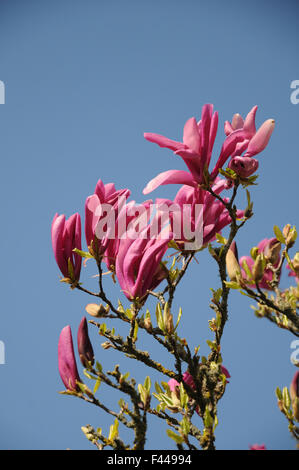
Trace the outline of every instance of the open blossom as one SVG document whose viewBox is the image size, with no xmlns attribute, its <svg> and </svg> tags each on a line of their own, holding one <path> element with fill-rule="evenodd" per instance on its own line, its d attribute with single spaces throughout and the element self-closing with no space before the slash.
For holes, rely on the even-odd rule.
<svg viewBox="0 0 299 470">
<path fill-rule="evenodd" d="M 118 213 L 115 223 L 115 237 L 110 240 L 105 251 L 104 260 L 106 262 L 108 269 L 114 272 L 115 270 L 116 259 L 119 248 L 120 240 L 125 237 L 128 230 L 130 230 L 130 225 L 138 226 L 138 221 L 146 226 L 148 224 L 151 214 L 151 207 L 153 203 L 151 199 L 140 204 L 138 204 L 134 201 L 130 201 L 129 203 L 125 203 Z"/>
<path fill-rule="evenodd" d="M 72 338 L 71 327 L 68 325 L 62 329 L 59 339 L 58 346 L 58 367 L 61 378 L 67 390 L 76 391 L 80 390 L 76 382 L 81 380 L 78 373 L 77 366 L 74 351 Z"/>
<path fill-rule="evenodd" d="M 89 338 L 88 331 L 88 327 L 86 317 L 83 317 L 81 321 L 78 329 L 77 338 L 78 349 L 80 360 L 83 366 L 87 367 L 90 362 L 93 366 L 94 360 L 94 353 L 92 345 Z"/>
<path fill-rule="evenodd" d="M 157 235 L 150 239 L 150 225 L 148 227 L 139 232 L 137 238 L 128 232 L 128 236 L 120 241 L 118 253 L 116 259 L 116 275 L 120 285 L 124 293 L 129 300 L 137 299 L 145 299 L 149 290 L 155 289 L 158 285 L 167 275 L 165 267 L 161 265 L 162 258 L 168 247 L 168 242 L 172 239 L 172 235 L 169 231 L 162 237 Z"/>
<path fill-rule="evenodd" d="M 261 241 L 258 245 L 258 254 L 263 254 L 268 262 L 272 264 L 275 269 L 278 265 L 280 260 L 280 256 L 279 252 L 280 250 L 280 245 L 276 238 L 267 239 L 267 238 Z M 273 273 L 270 268 L 266 268 L 263 273 L 262 278 L 258 282 L 259 287 L 262 289 L 273 290 L 269 284 L 273 279 Z M 255 263 L 251 256 L 242 256 L 239 261 L 241 267 L 242 277 L 245 279 L 249 279 L 243 266 L 243 263 L 246 262 L 251 272 L 253 272 L 253 270 Z M 249 285 L 254 288 L 256 283 L 253 283 Z"/>
<path fill-rule="evenodd" d="M 109 183 L 105 185 L 99 180 L 95 189 L 95 193 L 86 199 L 85 208 L 85 233 L 87 245 L 91 250 L 92 246 L 92 242 L 97 238 L 97 245 L 98 255 L 103 255 L 110 241 L 115 238 L 115 223 L 117 219 L 119 211 L 124 204 L 131 192 L 127 189 L 116 190 L 113 183 Z"/>
<path fill-rule="evenodd" d="M 179 382 L 175 379 L 171 379 L 168 381 L 168 385 L 172 393 L 172 397 L 175 402 L 175 398 L 179 398 Z M 191 374 L 187 371 L 183 374 L 183 382 L 188 385 L 191 389 L 196 390 L 196 388 L 194 380 Z M 224 366 L 220 365 L 220 369 L 221 373 L 225 375 L 226 379 L 230 378 L 231 377 L 228 371 Z M 199 407 L 197 407 L 196 411 L 199 415 Z M 228 379 L 226 383 L 229 383 Z"/>
<path fill-rule="evenodd" d="M 60 215 L 56 214 L 53 219 L 51 231 L 52 245 L 56 261 L 60 270 L 65 277 L 69 278 L 73 281 L 79 280 L 80 276 L 82 258 L 73 252 L 73 248 L 81 249 L 81 222 L 80 215 L 77 213 L 71 216 L 68 220 L 65 219 L 65 215 Z"/>
<path fill-rule="evenodd" d="M 183 159 L 189 171 L 177 170 L 169 170 L 160 174 L 150 181 L 143 192 L 147 194 L 161 185 L 170 184 L 180 184 L 189 185 L 194 187 L 205 182 L 205 173 L 209 167 L 218 126 L 218 113 L 213 111 L 213 104 L 205 104 L 202 109 L 202 114 L 199 122 L 193 117 L 186 122 L 183 133 L 183 142 L 178 142 L 167 138 L 159 134 L 145 133 L 144 137 L 149 141 L 171 150 Z M 227 136 L 223 144 L 216 164 L 210 175 L 210 179 L 214 180 L 225 163 L 231 157 L 230 167 L 241 177 L 248 177 L 257 169 L 258 165 L 257 161 L 250 158 L 263 150 L 267 145 L 274 128 L 274 120 L 270 119 L 264 122 L 256 132 L 255 119 L 257 107 L 256 105 L 248 114 L 244 122 L 241 116 L 234 118 L 232 124 L 226 121 L 225 128 Z M 240 156 L 246 151 L 243 157 Z"/>
<path fill-rule="evenodd" d="M 178 192 L 174 199 L 173 203 L 168 202 L 171 209 L 170 216 L 172 223 L 172 229 L 174 238 L 177 242 L 182 241 L 193 241 L 188 232 L 196 238 L 201 231 L 202 233 L 202 245 L 205 245 L 215 239 L 216 233 L 220 233 L 223 228 L 231 223 L 231 218 L 227 210 L 221 202 L 208 192 L 198 187 L 194 188 L 184 184 Z M 215 193 L 220 194 L 226 187 L 226 180 L 216 179 L 212 188 Z M 244 211 L 237 210 L 237 217 L 240 218 L 244 216 Z M 228 197 L 223 199 L 228 202 Z"/>
<path fill-rule="evenodd" d="M 183 381 L 188 385 L 194 390 L 196 389 L 196 388 L 193 377 L 192 376 L 187 370 L 183 375 Z M 170 391 L 174 392 L 177 389 L 175 388 L 180 386 L 178 381 L 174 379 L 170 379 L 168 382 L 169 388 L 170 386 Z M 228 370 L 224 367 L 225 366 L 220 365 L 220 370 L 222 374 L 224 374 L 226 378 L 230 378 L 231 377 Z"/>
</svg>

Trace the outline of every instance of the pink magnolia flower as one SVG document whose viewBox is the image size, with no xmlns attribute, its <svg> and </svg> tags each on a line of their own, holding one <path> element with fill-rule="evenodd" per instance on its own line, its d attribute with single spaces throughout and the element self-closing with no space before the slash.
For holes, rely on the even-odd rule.
<svg viewBox="0 0 299 470">
<path fill-rule="evenodd" d="M 245 137 L 243 141 L 237 143 L 235 150 L 231 156 L 232 157 L 229 163 L 229 167 L 237 173 L 241 178 L 246 178 L 252 175 L 258 168 L 258 161 L 252 157 L 265 149 L 268 143 L 274 129 L 275 123 L 274 119 L 269 119 L 262 124 L 260 128 L 256 132 L 255 123 L 255 117 L 257 109 L 256 105 L 248 114 L 245 120 L 238 114 L 233 115 L 232 123 L 226 121 L 225 126 L 225 132 L 227 136 L 234 135 L 235 131 L 243 132 Z M 245 150 L 246 152 L 243 157 L 241 155 Z"/>
<path fill-rule="evenodd" d="M 258 253 L 263 253 L 267 259 L 272 256 L 271 262 L 274 267 L 278 266 L 280 259 L 280 255 L 278 251 L 273 249 L 276 244 L 277 246 L 277 238 L 272 238 L 268 239 L 266 238 L 261 241 L 258 245 Z M 271 269 L 267 268 L 264 272 L 262 280 L 258 284 L 261 289 L 273 290 L 272 289 L 269 284 L 273 279 L 273 273 Z M 254 265 L 254 260 L 249 256 L 242 256 L 239 261 L 243 279 L 249 279 L 244 269 L 243 264 L 245 260 L 251 272 Z M 256 287 L 254 283 L 249 285 L 254 288 Z"/>
<path fill-rule="evenodd" d="M 120 240 L 126 236 L 126 232 L 130 229 L 130 224 L 135 223 L 133 224 L 138 225 L 138 220 L 144 223 L 148 224 L 151 214 L 150 208 L 153 202 L 149 200 L 137 205 L 136 201 L 131 201 L 123 206 L 119 211 L 115 223 L 115 237 L 109 241 L 105 252 L 104 259 L 107 265 L 108 269 L 114 272 L 115 270 L 116 258 L 119 248 Z"/>
<path fill-rule="evenodd" d="M 208 171 L 218 126 L 218 112 L 213 113 L 213 104 L 207 104 L 203 106 L 201 119 L 198 123 L 194 117 L 189 119 L 184 126 L 183 138 L 183 142 L 178 142 L 167 138 L 161 135 L 150 133 L 145 133 L 144 137 L 149 141 L 170 149 L 177 155 L 181 156 L 188 168 L 190 172 L 179 170 L 170 170 L 162 173 L 149 182 L 143 192 L 147 194 L 161 185 L 170 184 L 181 184 L 193 186 L 204 183 L 204 170 Z M 229 157 L 240 157 L 243 152 L 247 150 L 243 158 L 247 157 L 251 157 L 262 151 L 266 147 L 274 127 L 274 121 L 270 119 L 263 124 L 257 132 L 255 126 L 255 116 L 257 107 L 254 107 L 248 114 L 244 122 L 241 116 L 234 119 L 232 124 L 226 122 L 225 127 L 227 136 L 223 144 L 216 164 L 210 175 L 211 180 L 215 179 L 219 171 L 223 166 Z M 257 162 L 249 162 L 248 159 L 243 162 L 236 160 L 231 164 L 235 170 L 241 170 L 243 177 L 250 174 L 257 169 Z"/>
<path fill-rule="evenodd" d="M 260 444 L 255 444 L 250 446 L 250 450 L 267 450 L 265 445 L 264 444 L 258 445 Z"/>
<path fill-rule="evenodd" d="M 60 215 L 56 214 L 53 219 L 51 231 L 52 245 L 56 261 L 60 270 L 65 277 L 71 279 L 72 281 L 79 280 L 80 276 L 82 258 L 73 252 L 73 248 L 81 249 L 81 222 L 80 215 L 77 213 L 71 216 L 66 222 L 65 215 Z"/>
<path fill-rule="evenodd" d="M 80 360 L 83 366 L 87 368 L 89 361 L 93 366 L 94 360 L 94 353 L 92 345 L 89 338 L 88 331 L 88 327 L 86 317 L 83 317 L 81 321 L 78 329 L 77 338 L 78 349 Z"/>
<path fill-rule="evenodd" d="M 137 299 L 138 298 L 144 300 L 147 296 L 148 290 L 152 290 L 156 288 L 161 281 L 166 278 L 166 270 L 161 264 L 161 260 L 167 249 L 168 243 L 172 238 L 172 234 L 168 231 L 163 237 L 157 236 L 150 238 L 150 225 L 140 232 L 136 239 L 130 231 L 125 239 L 120 240 L 119 248 L 116 260 L 116 275 L 120 285 L 124 293 L 129 300 Z"/>
<path fill-rule="evenodd" d="M 195 383 L 193 378 L 191 374 L 187 371 L 183 374 L 183 380 L 188 386 L 194 390 L 196 389 Z M 169 379 L 168 383 L 170 390 L 172 393 L 176 393 L 178 389 L 177 387 L 179 387 L 179 383 L 178 381 L 174 379 Z M 225 378 L 229 378 L 231 377 L 228 371 L 224 366 L 220 365 L 220 369 L 222 374 L 223 374 L 227 377 Z M 196 411 L 199 415 L 199 410 L 197 406 Z M 229 383 L 228 379 L 226 383 Z"/>
<path fill-rule="evenodd" d="M 174 379 L 170 379 L 168 382 L 169 387 L 171 392 L 176 392 L 177 388 L 178 386 L 179 388 L 179 383 L 178 381 Z"/>
<path fill-rule="evenodd" d="M 253 174 L 254 173 L 255 173 L 258 168 L 258 162 L 256 159 L 246 156 L 248 157 L 242 156 L 234 156 L 230 161 L 228 167 L 233 170 L 234 170 L 236 174 L 242 178 L 247 178 Z"/>
<path fill-rule="evenodd" d="M 178 192 L 174 199 L 172 208 L 177 209 L 170 212 L 172 223 L 172 229 L 175 241 L 186 241 L 190 239 L 185 235 L 186 229 L 186 221 L 190 226 L 190 231 L 195 234 L 202 229 L 202 244 L 205 245 L 215 239 L 216 233 L 220 233 L 223 228 L 232 222 L 227 210 L 221 202 L 205 190 L 184 185 Z M 220 194 L 226 187 L 226 180 L 216 179 L 212 188 L 215 193 Z M 237 210 L 237 217 L 240 218 L 244 216 L 244 211 Z M 224 201 L 229 201 L 225 197 Z"/>
<path fill-rule="evenodd" d="M 59 339 L 58 346 L 58 367 L 61 378 L 67 390 L 78 391 L 79 388 L 76 382 L 81 380 L 80 379 L 77 368 L 73 345 L 71 329 L 69 325 L 62 329 Z"/>
<path fill-rule="evenodd" d="M 109 183 L 105 185 L 99 180 L 95 189 L 95 193 L 86 199 L 85 208 L 85 233 L 87 245 L 90 248 L 95 237 L 97 238 L 98 242 L 97 246 L 99 256 L 103 255 L 110 241 L 115 238 L 115 223 L 117 219 L 119 210 L 122 208 L 130 194 L 129 189 L 116 190 L 113 183 Z"/>
<path fill-rule="evenodd" d="M 299 421 L 299 370 L 295 372 L 295 373 L 290 386 L 290 395 L 292 403 L 292 406 L 294 414 L 296 420 Z"/>
</svg>

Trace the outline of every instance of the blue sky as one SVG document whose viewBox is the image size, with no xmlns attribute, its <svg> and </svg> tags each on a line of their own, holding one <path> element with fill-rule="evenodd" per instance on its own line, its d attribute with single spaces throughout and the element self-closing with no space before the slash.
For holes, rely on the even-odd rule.
<svg viewBox="0 0 299 470">
<path fill-rule="evenodd" d="M 267 148 L 259 157 L 259 185 L 252 190 L 255 214 L 238 238 L 239 254 L 245 254 L 263 238 L 272 236 L 273 224 L 298 223 L 298 146 L 299 106 L 290 103 L 291 82 L 299 78 L 298 51 L 299 11 L 296 1 L 200 1 L 183 0 L 121 1 L 71 0 L 34 1 L 0 0 L 0 78 L 6 86 L 6 104 L 0 106 L 1 137 L 2 287 L 0 325 L 0 338 L 6 347 L 6 365 L 0 365 L 1 396 L 0 407 L 0 448 L 5 449 L 92 449 L 79 428 L 88 423 L 107 432 L 112 420 L 86 403 L 56 393 L 63 388 L 57 369 L 57 344 L 60 331 L 68 323 L 75 333 L 89 298 L 59 283 L 59 272 L 53 258 L 50 237 L 50 224 L 56 211 L 68 216 L 77 211 L 83 216 L 85 198 L 92 193 L 98 179 L 132 189 L 132 199 L 143 201 L 142 189 L 153 176 L 170 168 L 183 169 L 183 163 L 170 153 L 144 141 L 143 131 L 157 132 L 180 141 L 184 123 L 191 116 L 199 116 L 203 103 L 213 103 L 221 116 L 214 158 L 222 145 L 224 121 L 237 112 L 245 115 L 255 104 L 259 105 L 257 124 L 270 117 L 276 119 L 276 129 Z M 289 384 L 294 372 L 290 359 L 292 335 L 254 317 L 248 300 L 234 293 L 230 297 L 230 314 L 223 340 L 223 359 L 232 376 L 226 393 L 219 405 L 219 425 L 216 432 L 218 449 L 246 449 L 250 443 L 265 443 L 269 449 L 293 449 L 294 443 L 289 436 L 286 421 L 276 407 L 275 387 Z M 189 339 L 191 346 L 201 345 L 202 354 L 207 354 L 206 338 L 212 338 L 208 330 L 210 287 L 218 287 L 216 266 L 206 253 L 202 253 L 182 283 L 175 304 L 184 308 L 180 334 Z M 108 369 L 117 363 L 143 381 L 147 371 L 113 352 L 102 350 L 96 331 L 90 330 L 97 358 Z M 158 420 L 150 419 L 149 449 L 169 448 L 170 443 Z M 118 399 L 102 385 L 98 396 L 112 405 Z M 173 197 L 178 188 L 163 187 L 152 196 Z M 92 288 L 94 269 L 90 264 L 81 277 Z M 171 365 L 155 345 L 151 353 Z M 107 291 L 116 298 L 119 291 L 107 281 Z M 141 337 L 140 347 L 151 349 L 148 339 Z M 238 206 L 245 206 L 245 195 L 240 195 Z M 288 279 L 284 276 L 281 286 L 286 287 Z"/>
</svg>

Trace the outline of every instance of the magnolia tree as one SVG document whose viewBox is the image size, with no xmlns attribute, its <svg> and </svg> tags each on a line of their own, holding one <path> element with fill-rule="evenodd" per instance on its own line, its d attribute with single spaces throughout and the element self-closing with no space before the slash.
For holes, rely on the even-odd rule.
<svg viewBox="0 0 299 470">
<path fill-rule="evenodd" d="M 61 281 L 82 292 L 96 298 L 97 302 L 87 304 L 86 311 L 93 318 L 88 321 L 104 339 L 102 346 L 105 350 L 112 349 L 143 364 L 145 381 L 139 384 L 116 365 L 113 371 L 106 371 L 94 357 L 93 347 L 89 338 L 87 319 L 83 317 L 78 329 L 77 338 L 78 351 L 84 374 L 88 380 L 84 382 L 78 372 L 70 326 L 66 326 L 61 332 L 58 345 L 58 365 L 60 375 L 66 390 L 61 393 L 77 397 L 94 405 L 113 417 L 109 435 L 89 425 L 82 427 L 83 434 L 99 449 L 110 447 L 116 450 L 144 450 L 148 431 L 147 416 L 152 415 L 166 423 L 168 435 L 178 449 L 215 449 L 215 433 L 218 403 L 225 392 L 230 375 L 221 352 L 221 341 L 228 318 L 228 300 L 231 288 L 255 301 L 255 314 L 299 337 L 298 301 L 299 297 L 299 252 L 291 256 L 289 252 L 296 240 L 296 228 L 288 225 L 281 229 L 275 225 L 273 238 L 262 240 L 256 247 L 248 247 L 249 255 L 238 257 L 235 239 L 239 231 L 254 214 L 248 186 L 256 184 L 258 161 L 255 156 L 264 150 L 274 129 L 274 119 L 268 119 L 256 130 L 255 121 L 256 105 L 244 119 L 238 114 L 233 115 L 232 122 L 226 121 L 224 126 L 225 138 L 214 168 L 210 170 L 210 162 L 218 126 L 218 114 L 210 103 L 203 106 L 200 122 L 193 117 L 185 123 L 182 143 L 157 134 L 144 133 L 146 139 L 172 151 L 183 159 L 188 170 L 169 170 L 160 174 L 148 183 L 143 192 L 147 195 L 161 185 L 177 184 L 181 186 L 173 201 L 167 199 L 147 200 L 140 205 L 128 200 L 131 192 L 127 189 L 116 190 L 114 184 L 98 181 L 94 193 L 85 200 L 85 234 L 87 250 L 82 252 L 80 215 L 76 213 L 66 220 L 65 216 L 56 214 L 52 223 L 52 241 L 55 258 L 63 277 Z M 215 339 L 206 341 L 211 349 L 208 357 L 200 356 L 198 348 L 191 350 L 187 339 L 179 337 L 178 330 L 182 310 L 174 314 L 173 303 L 178 287 L 190 265 L 205 249 L 209 250 L 220 279 L 219 285 L 212 289 L 211 307 L 214 317 L 208 322 Z M 299 442 L 299 372 L 297 370 L 289 388 L 276 389 L 279 410 L 286 416 L 291 434 Z M 151 338 L 154 352 L 156 343 L 170 355 L 173 368 L 168 368 L 137 344 L 141 330 Z M 80 280 L 82 258 L 95 260 L 98 272 L 98 290 L 94 292 L 86 288 Z M 111 275 L 111 281 L 119 283 L 121 295 L 127 298 L 126 306 L 120 300 L 108 298 L 104 288 L 103 275 L 107 268 Z M 115 410 L 102 403 L 99 387 L 102 382 L 122 395 Z M 281 274 L 284 268 L 295 278 L 296 284 L 283 291 L 279 286 Z M 237 209 L 235 202 L 238 191 L 246 191 L 247 205 L 243 210 Z M 126 325 L 126 334 L 121 336 L 108 324 L 116 320 Z M 133 431 L 131 443 L 124 442 L 118 423 Z M 149 372 L 152 368 L 161 374 L 161 382 L 152 385 Z M 147 307 L 149 296 L 156 303 L 154 316 Z M 193 419 L 197 414 L 203 421 L 198 428 Z M 227 239 L 220 234 L 224 227 L 228 228 Z M 251 449 L 264 449 L 264 445 L 253 445 Z"/>
</svg>

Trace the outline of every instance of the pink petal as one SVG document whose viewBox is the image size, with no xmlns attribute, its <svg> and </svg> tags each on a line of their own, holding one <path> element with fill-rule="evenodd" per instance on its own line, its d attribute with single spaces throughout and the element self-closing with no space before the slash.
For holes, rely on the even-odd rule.
<svg viewBox="0 0 299 470">
<path fill-rule="evenodd" d="M 168 170 L 168 171 L 161 173 L 151 180 L 143 190 L 143 194 L 147 194 L 151 192 L 161 185 L 174 184 L 186 184 L 195 187 L 196 183 L 194 179 L 190 173 L 186 171 L 180 170 Z"/>
<path fill-rule="evenodd" d="M 252 136 L 256 133 L 255 120 L 256 112 L 258 108 L 257 106 L 254 106 L 251 110 L 247 115 L 244 122 L 243 128 L 246 133 L 250 136 Z"/>
<path fill-rule="evenodd" d="M 188 147 L 194 152 L 199 153 L 200 149 L 200 137 L 197 125 L 196 119 L 192 116 L 186 123 L 184 127 L 183 136 L 183 140 L 184 144 Z"/>
<path fill-rule="evenodd" d="M 248 149 L 245 155 L 246 156 L 250 156 L 250 157 L 259 153 L 263 151 L 267 145 L 274 129 L 275 125 L 275 121 L 272 119 L 267 119 L 269 120 L 265 121 L 250 141 L 249 144 Z"/>
<path fill-rule="evenodd" d="M 174 151 L 175 151 L 181 148 L 185 148 L 186 147 L 183 143 L 175 141 L 161 135 L 152 133 L 144 133 L 144 135 L 145 139 L 149 141 L 158 144 L 160 147 L 164 148 L 168 148 Z"/>
</svg>

